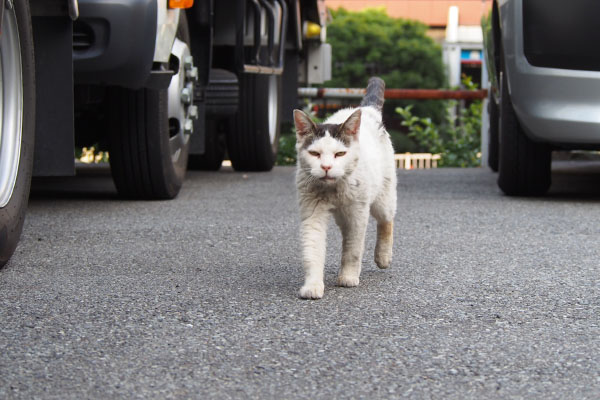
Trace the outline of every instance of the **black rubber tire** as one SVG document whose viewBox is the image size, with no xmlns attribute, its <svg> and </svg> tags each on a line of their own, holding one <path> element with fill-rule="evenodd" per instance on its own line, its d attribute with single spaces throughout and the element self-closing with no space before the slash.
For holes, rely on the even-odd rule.
<svg viewBox="0 0 600 400">
<path fill-rule="evenodd" d="M 488 100 L 489 129 L 488 158 L 488 165 L 493 172 L 498 172 L 499 160 L 499 107 L 490 89 Z"/>
<path fill-rule="evenodd" d="M 539 196 L 545 194 L 551 185 L 551 150 L 548 145 L 532 141 L 526 135 L 518 120 L 510 98 L 505 68 L 503 67 L 500 83 L 501 89 L 499 136 L 499 152 L 498 185 L 505 194 L 511 196 Z"/>
<path fill-rule="evenodd" d="M 206 119 L 205 146 L 205 150 L 204 154 L 189 154 L 188 168 L 192 170 L 200 170 L 215 171 L 219 170 L 225 157 L 226 147 L 225 133 L 227 129 L 225 127 L 228 123 L 226 119 Z"/>
<path fill-rule="evenodd" d="M 158 199 L 171 199 L 177 196 L 184 180 L 189 150 L 189 140 L 183 145 L 176 161 L 172 161 L 169 140 L 169 124 L 167 116 L 167 90 L 155 90 L 143 89 L 135 91 L 121 88 L 111 88 L 108 94 L 109 112 L 109 138 L 110 142 L 109 157 L 113 179 L 120 196 L 127 198 L 151 200 Z"/>
<path fill-rule="evenodd" d="M 16 16 L 20 41 L 23 87 L 23 113 L 21 146 L 19 163 L 15 185 L 10 199 L 6 205 L 0 209 L 0 267 L 4 266 L 13 254 L 21 235 L 25 218 L 30 189 L 33 160 L 35 129 L 35 74 L 34 49 L 29 2 L 25 0 L 14 0 L 13 4 Z M 5 29 L 2 34 L 7 34 Z"/>
<path fill-rule="evenodd" d="M 133 90 L 121 88 L 110 88 L 107 96 L 110 146 L 109 157 L 113 179 L 120 196 L 127 198 L 148 200 L 171 199 L 177 196 L 184 181 L 188 160 L 190 144 L 190 139 L 181 144 L 179 154 L 173 159 L 171 155 L 168 113 L 168 89 L 158 90 L 143 89 Z M 187 41 L 189 47 L 189 35 L 186 15 L 181 12 L 177 35 L 180 40 Z"/>
<path fill-rule="evenodd" d="M 276 160 L 280 132 L 281 104 L 281 76 L 254 74 L 243 74 L 240 79 L 240 103 L 234 126 L 227 134 L 227 150 L 234 169 L 238 171 L 268 171 L 272 169 Z M 274 79 L 273 85 L 277 98 L 274 102 L 276 106 L 275 115 L 276 119 L 273 142 L 269 133 L 269 79 Z"/>
</svg>

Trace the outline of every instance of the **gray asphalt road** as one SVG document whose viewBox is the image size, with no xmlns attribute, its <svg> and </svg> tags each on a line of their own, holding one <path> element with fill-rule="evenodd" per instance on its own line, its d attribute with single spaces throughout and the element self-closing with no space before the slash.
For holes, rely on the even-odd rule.
<svg viewBox="0 0 600 400">
<path fill-rule="evenodd" d="M 493 174 L 483 169 L 399 172 L 399 210 L 395 225 L 395 258 L 391 270 L 378 270 L 372 260 L 375 225 L 370 226 L 360 288 L 350 289 L 334 287 L 341 244 L 340 235 L 331 226 L 326 271 L 326 296 L 320 301 L 303 301 L 296 296 L 302 277 L 297 236 L 298 222 L 292 168 L 276 168 L 272 173 L 192 172 L 177 200 L 164 202 L 119 201 L 106 173 L 88 173 L 82 178 L 36 181 L 22 240 L 11 262 L 0 273 L 0 398 L 141 398 L 249 398 L 272 399 L 393 398 L 600 398 L 600 165 L 581 169 L 568 163 L 559 165 L 550 197 L 542 199 L 509 199 L 498 192 Z"/>
</svg>

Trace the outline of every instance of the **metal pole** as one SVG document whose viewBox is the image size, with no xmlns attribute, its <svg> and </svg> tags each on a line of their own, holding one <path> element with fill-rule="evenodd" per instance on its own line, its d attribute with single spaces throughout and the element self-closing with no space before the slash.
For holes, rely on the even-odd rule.
<svg viewBox="0 0 600 400">
<path fill-rule="evenodd" d="M 411 99 L 415 100 L 420 99 L 455 99 L 460 100 L 479 99 L 483 99 L 487 97 L 487 90 L 453 90 L 431 89 L 385 89 L 385 99 Z M 365 89 L 361 88 L 298 88 L 298 96 L 302 97 L 319 98 L 346 98 L 361 99 L 365 94 Z"/>
</svg>

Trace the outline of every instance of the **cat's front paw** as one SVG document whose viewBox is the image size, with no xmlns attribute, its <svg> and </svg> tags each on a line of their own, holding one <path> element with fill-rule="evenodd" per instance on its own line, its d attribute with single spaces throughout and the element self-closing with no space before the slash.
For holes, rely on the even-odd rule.
<svg viewBox="0 0 600 400">
<path fill-rule="evenodd" d="M 299 292 L 299 296 L 304 299 L 319 299 L 323 297 L 324 291 L 324 286 L 323 282 L 314 282 L 312 283 L 307 283 L 302 286 Z"/>
<path fill-rule="evenodd" d="M 354 276 L 340 275 L 338 278 L 338 285 L 344 287 L 355 287 L 359 285 L 359 278 L 358 276 Z"/>
</svg>

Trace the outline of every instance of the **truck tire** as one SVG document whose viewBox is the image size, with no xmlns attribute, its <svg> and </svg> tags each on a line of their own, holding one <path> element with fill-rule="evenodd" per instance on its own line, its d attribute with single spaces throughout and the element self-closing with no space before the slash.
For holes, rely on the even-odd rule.
<svg viewBox="0 0 600 400">
<path fill-rule="evenodd" d="M 243 74 L 240 80 L 240 104 L 233 128 L 227 134 L 227 150 L 234 169 L 238 171 L 268 171 L 272 169 L 276 160 L 280 129 L 281 95 L 281 75 Z"/>
<path fill-rule="evenodd" d="M 518 120 L 510 98 L 506 73 L 504 67 L 500 79 L 501 92 L 499 134 L 499 166 L 498 185 L 505 194 L 511 196 L 538 196 L 546 193 L 551 183 L 551 150 L 546 144 L 534 142 L 526 136 Z"/>
<path fill-rule="evenodd" d="M 109 124 L 110 142 L 109 157 L 113 179 L 118 192 L 122 197 L 148 200 L 157 199 L 170 199 L 176 197 L 182 185 L 187 165 L 189 141 L 180 131 L 171 137 L 171 132 L 181 130 L 167 115 L 168 107 L 167 91 L 144 89 L 135 91 L 119 88 L 115 88 L 109 91 Z"/>
<path fill-rule="evenodd" d="M 490 88 L 490 92 L 488 100 L 489 128 L 488 158 L 488 165 L 493 172 L 498 172 L 499 142 L 499 107 Z"/>
<path fill-rule="evenodd" d="M 0 36 L 0 104 L 2 104 L 0 115 L 0 267 L 5 265 L 13 253 L 18 243 L 22 230 L 26 212 L 32 174 L 35 127 L 35 70 L 30 10 L 28 0 L 14 0 L 12 8 L 5 7 L 2 24 L 2 32 Z"/>
<path fill-rule="evenodd" d="M 181 40 L 189 37 L 184 13 L 181 13 L 180 24 L 176 40 L 173 45 L 172 56 L 177 61 L 173 63 L 177 71 L 168 89 L 156 90 L 150 89 L 132 90 L 121 88 L 110 88 L 107 98 L 110 142 L 109 157 L 114 183 L 120 195 L 127 198 L 144 199 L 171 199 L 177 196 L 184 180 L 187 166 L 190 143 L 190 106 L 193 96 L 193 83 L 185 72 L 194 66 L 184 60 L 190 56 L 189 44 Z M 187 87 L 187 99 L 183 99 L 183 92 Z"/>
</svg>

